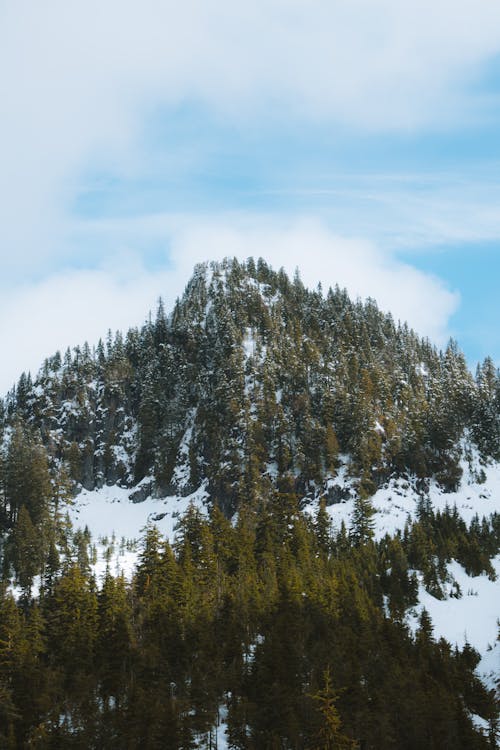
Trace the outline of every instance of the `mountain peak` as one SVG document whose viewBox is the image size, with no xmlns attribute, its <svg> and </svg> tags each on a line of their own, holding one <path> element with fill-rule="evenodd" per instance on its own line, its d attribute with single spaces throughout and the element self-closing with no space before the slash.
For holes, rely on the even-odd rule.
<svg viewBox="0 0 500 750">
<path fill-rule="evenodd" d="M 285 485 L 304 498 L 328 496 L 342 456 L 357 493 L 368 497 L 393 474 L 437 479 L 445 489 L 454 489 L 460 479 L 464 435 L 486 456 L 498 455 L 499 420 L 494 407 L 499 389 L 498 374 L 484 363 L 474 381 L 456 344 L 441 353 L 405 326 L 396 326 L 390 316 L 379 311 L 374 300 L 352 302 L 344 290 L 307 290 L 297 274 L 292 281 L 283 270 L 275 271 L 262 259 L 245 261 L 230 259 L 197 265 L 183 295 L 168 315 L 161 302 L 155 320 L 91 348 L 87 345 L 48 359 L 34 383 L 25 375 L 7 400 L 4 427 L 20 418 L 39 433 L 52 461 L 65 466 L 77 489 L 118 482 L 130 488 L 150 476 L 155 494 L 188 494 L 204 483 L 211 498 L 231 514 L 243 502 Z"/>
</svg>

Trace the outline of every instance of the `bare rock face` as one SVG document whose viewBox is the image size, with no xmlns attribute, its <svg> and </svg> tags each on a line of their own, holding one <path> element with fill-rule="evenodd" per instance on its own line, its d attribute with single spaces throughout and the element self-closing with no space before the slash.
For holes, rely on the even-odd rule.
<svg viewBox="0 0 500 750">
<path fill-rule="evenodd" d="M 327 506 L 328 506 L 344 502 L 351 498 L 351 491 L 350 487 L 344 485 L 334 484 L 329 486 L 326 493 L 326 502 Z"/>
<path fill-rule="evenodd" d="M 144 501 L 153 494 L 154 490 L 154 482 L 152 481 L 141 483 L 134 491 L 129 494 L 129 499 L 134 503 L 140 503 Z"/>
</svg>

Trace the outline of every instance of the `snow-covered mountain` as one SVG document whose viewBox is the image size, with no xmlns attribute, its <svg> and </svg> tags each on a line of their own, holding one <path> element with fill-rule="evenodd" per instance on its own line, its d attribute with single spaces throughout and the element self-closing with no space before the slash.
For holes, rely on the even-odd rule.
<svg viewBox="0 0 500 750">
<path fill-rule="evenodd" d="M 159 304 L 156 319 L 140 328 L 112 335 L 92 349 L 88 344 L 47 359 L 34 381 L 24 373 L 3 406 L 5 432 L 19 418 L 39 432 L 51 459 L 63 465 L 76 486 L 90 490 L 112 484 L 138 489 L 141 496 L 189 495 L 206 482 L 208 492 L 230 514 L 241 502 L 286 479 L 299 495 L 312 498 L 327 493 L 336 474 L 339 454 L 347 456 L 347 470 L 363 494 L 370 495 L 393 474 L 414 474 L 423 480 L 433 477 L 449 491 L 458 485 L 464 448 L 469 444 L 485 457 L 500 458 L 499 377 L 489 358 L 472 377 L 462 354 L 452 341 L 443 353 L 379 310 L 373 301 L 352 303 L 343 290 L 308 291 L 297 277 L 292 283 L 283 272 L 275 273 L 263 262 L 228 262 L 198 266 L 189 285 L 169 316 Z"/>
<path fill-rule="evenodd" d="M 488 358 L 473 376 L 454 341 L 442 352 L 379 310 L 373 301 L 352 302 L 343 290 L 307 290 L 300 281 L 270 269 L 264 261 L 228 262 L 198 266 L 185 292 L 169 315 L 160 303 L 156 317 L 137 329 L 112 335 L 92 349 L 88 344 L 48 358 L 35 378 L 25 375 L 0 405 L 2 448 L 0 519 L 4 576 L 21 601 L 47 596 L 64 567 L 74 560 L 104 588 L 110 574 L 123 574 L 134 592 L 145 564 L 145 538 L 153 523 L 176 551 L 178 565 L 186 566 L 182 544 L 193 508 L 211 529 L 213 509 L 217 506 L 235 529 L 248 511 L 260 518 L 288 517 L 282 544 L 288 549 L 287 527 L 293 537 L 301 523 L 332 561 L 366 554 L 372 583 L 360 583 L 388 621 L 404 626 L 417 645 L 428 614 L 431 619 L 434 640 L 446 639 L 491 690 L 498 690 L 500 671 L 499 629 L 500 599 L 500 376 Z M 494 737 L 492 719 L 484 720 L 488 710 L 473 702 L 467 710 L 479 729 Z M 480 654 L 479 664 L 467 657 L 470 646 Z M 232 717 L 228 696 L 218 707 Z M 239 566 L 227 562 L 229 578 Z M 262 539 L 255 547 L 256 560 L 262 553 Z"/>
</svg>

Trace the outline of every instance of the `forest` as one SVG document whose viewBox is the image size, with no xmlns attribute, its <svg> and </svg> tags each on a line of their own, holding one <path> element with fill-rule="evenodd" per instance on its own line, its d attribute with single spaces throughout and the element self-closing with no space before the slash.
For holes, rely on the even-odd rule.
<svg viewBox="0 0 500 750">
<path fill-rule="evenodd" d="M 48 357 L 35 377 L 25 373 L 0 403 L 0 745 L 6 748 L 216 748 L 224 743 L 235 750 L 485 748 L 498 747 L 498 697 L 474 673 L 480 656 L 468 643 L 461 649 L 435 636 L 430 616 L 423 610 L 417 630 L 410 629 L 407 615 L 418 602 L 419 582 L 436 598 L 446 597 L 447 563 L 456 559 L 470 575 L 496 576 L 491 562 L 500 552 L 500 516 L 476 514 L 469 524 L 453 506 L 437 512 L 428 501 L 431 481 L 449 493 L 460 485 L 465 460 L 481 483 L 483 467 L 500 459 L 500 375 L 489 357 L 472 374 L 455 341 L 441 351 L 381 310 L 373 300 L 353 301 L 340 288 L 307 290 L 299 278 L 273 271 L 262 259 L 200 265 L 170 314 L 161 302 L 143 326 Z M 164 538 L 152 522 L 136 532 L 137 566 L 129 579 L 108 565 L 103 577 L 95 574 L 95 541 L 90 530 L 72 527 L 67 512 L 82 491 L 110 485 L 129 488 L 131 501 L 188 494 L 204 486 L 208 499 L 203 510 L 193 505 L 179 518 L 174 538 Z M 421 494 L 415 518 L 394 535 L 375 538 L 371 496 L 395 476 L 411 479 Z M 350 526 L 333 527 L 327 508 L 348 498 L 337 480 L 340 469 L 347 472 L 354 510 Z M 481 716 L 488 730 L 478 729 L 474 716 Z"/>
</svg>

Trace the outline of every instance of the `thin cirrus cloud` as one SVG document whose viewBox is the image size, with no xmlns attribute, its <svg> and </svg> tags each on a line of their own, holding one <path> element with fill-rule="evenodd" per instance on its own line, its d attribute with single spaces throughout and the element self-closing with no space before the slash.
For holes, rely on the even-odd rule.
<svg viewBox="0 0 500 750">
<path fill-rule="evenodd" d="M 427 251 L 431 247 L 471 243 L 490 242 L 500 238 L 500 186 L 497 178 L 499 163 L 494 162 L 468 174 L 456 169 L 440 173 L 406 173 L 396 172 L 350 175 L 334 175 L 319 188 L 311 187 L 301 188 L 300 181 L 291 187 L 275 188 L 269 192 L 274 200 L 279 199 L 307 214 L 314 206 L 315 212 L 334 224 L 338 233 L 347 235 L 351 234 L 354 226 L 357 235 L 369 238 L 387 250 Z"/>
<path fill-rule="evenodd" d="M 162 296 L 168 309 L 180 294 L 196 263 L 231 256 L 244 260 L 251 255 L 265 257 L 277 268 L 284 267 L 290 274 L 299 266 L 304 283 L 314 287 L 321 280 L 324 288 L 336 284 L 347 289 L 353 297 L 375 297 L 382 309 L 390 310 L 396 318 L 406 320 L 422 334 L 441 344 L 445 342 L 449 317 L 458 305 L 458 296 L 444 287 L 439 280 L 397 260 L 394 256 L 383 254 L 368 242 L 338 237 L 317 221 L 305 218 L 286 225 L 263 218 L 256 222 L 247 218 L 222 224 L 204 219 L 188 223 L 166 217 L 163 222 L 171 228 L 170 269 L 148 270 L 134 253 L 123 253 L 97 269 L 66 271 L 3 296 L 0 302 L 0 348 L 4 351 L 17 350 L 16 358 L 4 362 L 0 376 L 0 391 L 5 392 L 18 378 L 21 370 L 37 371 L 43 359 L 54 352 L 87 340 L 92 344 L 105 337 L 108 328 L 124 330 L 145 320 L 154 301 Z"/>
</svg>

